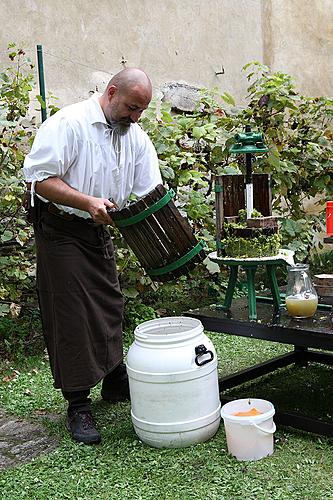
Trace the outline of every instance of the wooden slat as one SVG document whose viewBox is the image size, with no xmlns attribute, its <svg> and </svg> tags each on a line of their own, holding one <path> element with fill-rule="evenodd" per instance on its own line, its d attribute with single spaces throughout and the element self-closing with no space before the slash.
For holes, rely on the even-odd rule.
<svg viewBox="0 0 333 500">
<path fill-rule="evenodd" d="M 272 215 L 272 198 L 271 191 L 270 178 L 269 174 L 255 173 L 257 174 L 253 174 L 253 190 L 254 208 L 260 212 L 264 216 L 268 216 Z"/>
<path fill-rule="evenodd" d="M 166 204 L 165 206 L 153 215 L 150 219 L 154 219 L 154 224 L 161 231 L 157 234 L 161 235 L 161 242 L 168 248 L 169 254 L 169 260 L 165 264 L 169 264 L 179 259 L 184 253 L 183 249 L 179 249 L 178 238 L 173 220 L 168 213 L 168 209 Z M 155 202 L 159 200 L 166 193 L 165 189 L 161 186 L 159 192 L 156 190 L 150 194 L 151 199 Z M 174 279 L 178 277 L 178 273 L 174 271 L 158 277 L 159 281 L 166 281 L 170 279 Z M 169 204 L 174 202 L 170 200 Z M 164 264 L 160 264 L 161 268 Z"/>
<path fill-rule="evenodd" d="M 136 231 L 131 231 L 130 227 L 122 228 L 121 233 L 126 242 L 134 253 L 142 265 L 146 267 L 150 261 L 150 257 L 146 257 L 145 247 L 142 247 L 141 239 L 137 236 Z M 126 219 L 133 215 L 129 208 L 126 208 L 120 211 L 116 211 L 111 215 L 115 221 L 117 220 Z"/>
<path fill-rule="evenodd" d="M 143 267 L 147 270 L 163 267 L 176 261 L 183 256 L 198 243 L 186 218 L 182 217 L 179 211 L 171 199 L 166 205 L 143 220 L 132 225 L 119 228 L 124 238 L 132 249 Z M 154 190 L 144 197 L 120 211 L 115 211 L 113 217 L 115 221 L 125 219 L 140 213 L 161 199 L 166 193 L 165 189 L 162 185 L 158 185 Z M 152 278 L 157 281 L 165 281 L 176 278 L 188 272 L 194 267 L 196 262 L 201 262 L 206 256 L 205 252 L 201 251 L 190 262 L 171 272 Z"/>
<path fill-rule="evenodd" d="M 156 215 L 160 224 L 163 226 L 165 232 L 173 243 L 175 249 L 175 253 L 170 263 L 174 262 L 187 253 L 188 249 L 191 248 L 188 239 L 187 229 L 180 225 L 181 214 L 176 207 L 173 200 L 170 200 L 168 204 L 160 211 Z M 189 272 L 190 268 L 186 265 L 185 265 L 160 278 L 164 281 L 170 278 L 177 278 L 183 274 Z M 160 184 L 156 189 L 157 195 L 161 197 L 165 194 L 165 188 Z"/>
<path fill-rule="evenodd" d="M 245 188 L 244 177 L 241 173 L 240 175 L 222 175 L 223 193 L 223 205 L 224 217 L 237 216 L 240 209 L 245 209 Z"/>
<path fill-rule="evenodd" d="M 197 244 L 197 241 L 194 235 L 191 227 L 187 219 L 183 217 L 177 208 L 172 200 L 165 206 L 165 211 L 163 214 L 164 219 L 166 223 L 165 230 L 170 232 L 172 239 L 176 244 L 182 254 L 187 249 L 191 248 Z M 157 186 L 157 190 L 162 196 L 164 190 L 163 186 Z"/>
<path fill-rule="evenodd" d="M 141 264 L 144 268 L 150 268 L 154 267 L 155 263 L 155 258 L 156 256 L 146 244 L 145 234 L 138 228 L 136 224 L 133 225 L 122 228 L 120 230 L 125 239 L 139 260 Z M 118 219 L 126 219 L 138 213 L 135 207 L 137 205 L 133 203 L 126 208 L 120 211 L 117 215 Z"/>
<path fill-rule="evenodd" d="M 187 219 L 182 216 L 172 200 L 170 201 L 159 214 L 159 217 L 162 217 L 166 223 L 164 227 L 166 231 L 175 243 L 180 253 L 180 257 L 184 255 L 196 245 L 197 241 L 192 231 L 192 229 Z M 177 270 L 173 271 L 175 277 L 178 277 L 194 268 L 196 262 L 201 262 L 205 257 L 205 253 L 202 251 L 185 265 Z M 159 193 L 163 195 L 164 188 L 161 185 L 156 188 Z"/>
<path fill-rule="evenodd" d="M 154 238 L 154 234 L 151 229 L 145 218 L 144 220 L 134 225 L 130 226 L 131 230 L 135 232 L 141 243 L 141 249 L 144 249 L 146 256 L 149 256 L 149 264 L 148 269 L 153 269 L 160 266 L 161 261 L 163 261 L 163 254 L 157 246 L 153 244 L 152 239 Z M 133 215 L 139 214 L 146 208 L 147 208 L 142 199 L 132 205 L 132 211 Z"/>
<path fill-rule="evenodd" d="M 154 229 L 156 239 L 159 243 L 161 247 L 162 246 L 167 250 L 169 258 L 168 262 L 178 259 L 180 255 L 181 255 L 175 242 L 166 231 L 164 226 L 170 224 L 170 220 L 168 220 L 164 215 L 165 206 L 161 208 L 159 211 L 154 213 L 153 215 L 148 218 L 149 223 Z M 153 204 L 161 198 L 158 193 L 154 191 L 153 193 L 150 193 L 148 198 L 151 206 Z"/>
<path fill-rule="evenodd" d="M 222 180 L 223 191 L 222 195 L 223 199 L 223 217 L 237 216 L 240 209 L 245 209 L 245 177 L 241 174 L 239 175 L 225 175 L 219 176 Z M 254 208 L 263 214 L 263 216 L 270 216 L 272 213 L 270 178 L 268 174 L 255 173 L 252 177 L 253 179 L 253 190 Z"/>
</svg>

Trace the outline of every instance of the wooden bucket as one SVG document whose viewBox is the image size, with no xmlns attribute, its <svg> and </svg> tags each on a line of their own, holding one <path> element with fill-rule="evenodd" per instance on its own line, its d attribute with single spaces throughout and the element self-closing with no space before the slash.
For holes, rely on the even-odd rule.
<svg viewBox="0 0 333 500">
<path fill-rule="evenodd" d="M 205 243 L 197 241 L 187 220 L 179 212 L 172 199 L 175 193 L 171 190 L 167 192 L 162 185 L 158 185 L 155 189 L 142 198 L 121 210 L 112 211 L 112 217 L 115 224 L 147 273 L 155 281 L 168 281 L 187 273 L 194 268 L 195 264 L 201 262 L 206 256 L 204 249 Z"/>
</svg>

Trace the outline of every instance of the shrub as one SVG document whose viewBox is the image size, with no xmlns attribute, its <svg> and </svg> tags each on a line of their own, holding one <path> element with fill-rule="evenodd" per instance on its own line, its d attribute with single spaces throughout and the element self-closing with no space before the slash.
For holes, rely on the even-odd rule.
<svg viewBox="0 0 333 500">
<path fill-rule="evenodd" d="M 32 89 L 33 76 L 31 72 L 33 67 L 22 49 L 17 49 L 14 44 L 10 44 L 8 54 L 11 63 L 0 75 L 0 106 L 1 110 L 0 121 L 0 187 L 2 195 L 0 199 L 0 261 L 1 271 L 0 294 L 0 316 L 10 311 L 15 305 L 22 303 L 24 292 L 29 297 L 33 281 L 34 267 L 32 256 L 32 228 L 26 221 L 22 203 L 25 190 L 25 185 L 21 171 L 24 156 L 27 149 L 29 136 L 23 122 L 27 115 L 30 100 L 29 95 Z"/>
</svg>

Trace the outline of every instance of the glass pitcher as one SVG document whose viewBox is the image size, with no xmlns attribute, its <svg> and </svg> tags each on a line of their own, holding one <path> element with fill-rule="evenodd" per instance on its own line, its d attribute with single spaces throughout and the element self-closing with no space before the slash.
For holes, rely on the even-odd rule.
<svg viewBox="0 0 333 500">
<path fill-rule="evenodd" d="M 318 303 L 318 297 L 309 275 L 309 266 L 306 264 L 297 264 L 288 268 L 288 277 L 286 295 L 286 305 L 289 315 L 295 318 L 308 318 L 313 316 L 316 311 Z"/>
</svg>

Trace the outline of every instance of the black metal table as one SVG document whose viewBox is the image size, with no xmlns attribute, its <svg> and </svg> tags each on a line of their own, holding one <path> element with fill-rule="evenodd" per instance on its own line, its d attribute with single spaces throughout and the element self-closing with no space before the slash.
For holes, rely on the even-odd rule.
<svg viewBox="0 0 333 500">
<path fill-rule="evenodd" d="M 285 310 L 281 310 L 278 314 L 274 316 L 272 304 L 270 300 L 263 297 L 257 302 L 257 308 L 259 321 L 248 321 L 247 298 L 241 298 L 234 300 L 230 311 L 224 311 L 220 306 L 213 306 L 187 311 L 184 315 L 199 319 L 203 323 L 205 330 L 293 345 L 294 349 L 287 353 L 233 374 L 219 379 L 222 404 L 230 400 L 230 397 L 223 396 L 223 391 L 235 387 L 286 366 L 294 363 L 300 366 L 307 366 L 308 362 L 315 362 L 333 366 L 333 355 L 328 352 L 318 352 L 313 349 L 333 351 L 333 322 L 332 305 L 321 305 L 318 309 L 314 318 L 298 320 L 290 318 Z M 277 408 L 275 419 L 277 423 L 310 432 L 333 437 L 333 424 L 316 418 L 311 418 L 296 412 L 282 412 Z"/>
</svg>

